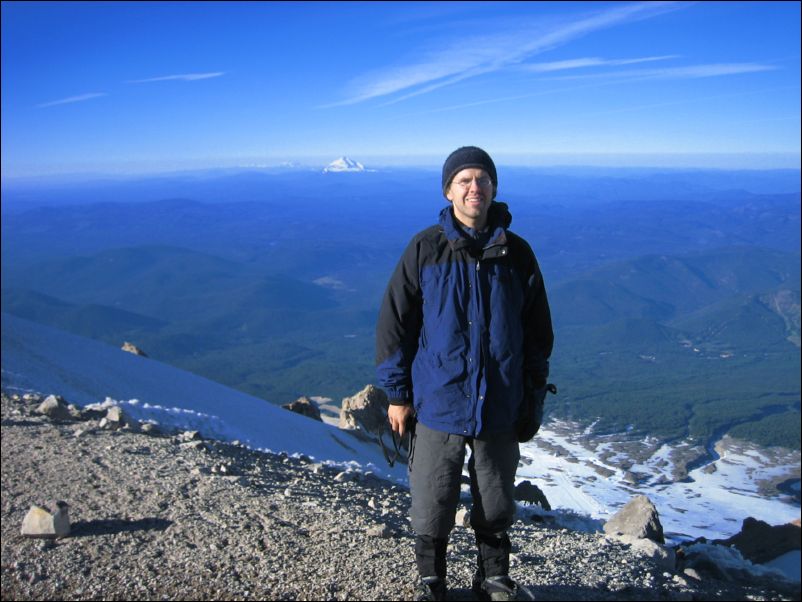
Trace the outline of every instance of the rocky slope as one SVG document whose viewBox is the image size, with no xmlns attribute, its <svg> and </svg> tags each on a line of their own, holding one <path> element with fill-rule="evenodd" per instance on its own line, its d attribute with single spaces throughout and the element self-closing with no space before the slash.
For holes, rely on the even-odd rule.
<svg viewBox="0 0 802 602">
<path fill-rule="evenodd" d="M 409 492 L 367 474 L 313 463 L 307 459 L 254 452 L 236 445 L 196 440 L 183 436 L 101 428 L 98 418 L 54 420 L 34 412 L 41 399 L 15 399 L 2 395 L 2 599 L 171 599 L 374 600 L 413 599 L 415 578 L 412 534 L 407 519 Z M 799 591 L 775 581 L 730 582 L 706 577 L 699 580 L 645 556 L 629 545 L 605 538 L 603 534 L 582 533 L 521 518 L 510 531 L 514 547 L 512 574 L 541 600 L 773 600 L 798 598 Z M 71 535 L 56 541 L 21 537 L 20 526 L 31 505 L 58 499 L 70 503 Z M 470 580 L 475 561 L 470 530 L 457 526 L 449 550 L 450 599 L 470 599 Z"/>
</svg>

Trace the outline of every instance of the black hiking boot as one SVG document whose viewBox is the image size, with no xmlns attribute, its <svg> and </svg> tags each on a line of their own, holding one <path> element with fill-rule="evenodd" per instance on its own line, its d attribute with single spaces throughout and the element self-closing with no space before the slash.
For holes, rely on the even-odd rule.
<svg viewBox="0 0 802 602">
<path fill-rule="evenodd" d="M 422 601 L 442 601 L 447 600 L 447 590 L 445 580 L 436 576 L 429 576 L 425 577 L 421 577 L 417 592 L 417 600 Z"/>
<path fill-rule="evenodd" d="M 509 601 L 518 599 L 518 585 L 507 575 L 494 576 L 483 579 L 478 569 L 473 575 L 472 590 L 478 600 L 493 601 Z"/>
</svg>

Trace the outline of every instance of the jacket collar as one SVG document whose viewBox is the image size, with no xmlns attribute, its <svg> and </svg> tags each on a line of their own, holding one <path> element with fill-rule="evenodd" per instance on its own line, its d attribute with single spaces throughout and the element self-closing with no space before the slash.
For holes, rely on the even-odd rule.
<svg viewBox="0 0 802 602">
<path fill-rule="evenodd" d="M 487 227 L 493 232 L 483 250 L 498 246 L 507 246 L 506 230 L 510 225 L 512 218 L 506 203 L 493 201 L 488 211 Z M 440 211 L 439 222 L 451 248 L 455 250 L 471 246 L 475 243 L 457 222 L 453 214 L 452 206 L 449 204 Z"/>
</svg>

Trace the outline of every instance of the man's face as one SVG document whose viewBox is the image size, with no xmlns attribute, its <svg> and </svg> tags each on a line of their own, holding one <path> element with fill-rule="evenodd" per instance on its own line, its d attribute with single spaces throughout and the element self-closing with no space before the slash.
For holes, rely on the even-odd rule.
<svg viewBox="0 0 802 602">
<path fill-rule="evenodd" d="M 453 177 L 446 194 L 446 198 L 452 202 L 455 217 L 464 224 L 475 229 L 481 229 L 485 226 L 488 210 L 493 199 L 494 193 L 492 181 L 486 171 L 480 168 L 467 168 L 460 171 Z"/>
</svg>

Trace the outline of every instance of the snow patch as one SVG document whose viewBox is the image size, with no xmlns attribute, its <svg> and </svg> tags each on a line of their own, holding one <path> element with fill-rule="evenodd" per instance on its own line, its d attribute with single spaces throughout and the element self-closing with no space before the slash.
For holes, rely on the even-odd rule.
<svg viewBox="0 0 802 602">
<path fill-rule="evenodd" d="M 148 358 L 137 356 L 107 345 L 2 313 L 2 383 L 5 388 L 58 394 L 81 407 L 94 404 L 104 407 L 119 405 L 134 418 L 199 432 L 207 436 L 225 441 L 237 440 L 250 448 L 291 454 L 302 453 L 319 462 L 352 463 L 398 482 L 406 481 L 405 465 L 388 468 L 378 445 L 360 440 L 337 428 L 288 411 L 266 401 L 234 390 L 212 381 Z M 347 443 L 347 447 L 338 444 L 334 436 Z"/>
</svg>

